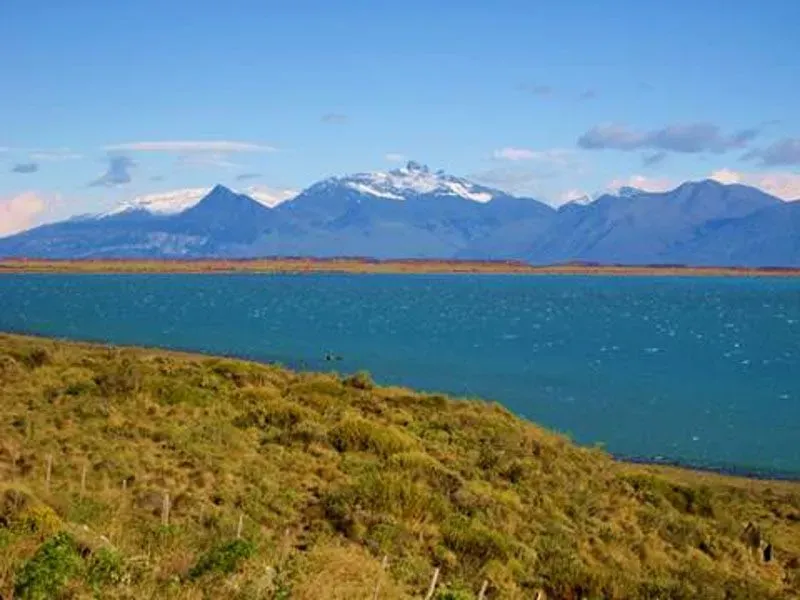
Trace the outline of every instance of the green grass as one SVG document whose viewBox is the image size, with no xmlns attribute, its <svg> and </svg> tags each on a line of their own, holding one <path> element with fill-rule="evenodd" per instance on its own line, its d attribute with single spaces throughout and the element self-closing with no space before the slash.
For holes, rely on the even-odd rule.
<svg viewBox="0 0 800 600">
<path fill-rule="evenodd" d="M 367 375 L 308 374 L 241 361 L 148 350 L 112 348 L 0 334 L 0 598 L 228 598 L 371 599 L 377 586 L 380 599 L 423 598 L 436 567 L 441 573 L 437 598 L 468 600 L 488 581 L 488 598 L 533 598 L 540 589 L 550 598 L 680 599 L 797 598 L 800 587 L 800 484 L 754 481 L 685 470 L 619 463 L 597 448 L 584 448 L 515 416 L 497 404 L 376 386 Z M 774 560 L 767 564 L 741 540 L 744 527 L 751 521 L 774 547 Z M 162 516 L 165 493 L 171 499 L 168 523 Z M 50 483 L 45 482 L 48 457 L 53 458 Z"/>
</svg>

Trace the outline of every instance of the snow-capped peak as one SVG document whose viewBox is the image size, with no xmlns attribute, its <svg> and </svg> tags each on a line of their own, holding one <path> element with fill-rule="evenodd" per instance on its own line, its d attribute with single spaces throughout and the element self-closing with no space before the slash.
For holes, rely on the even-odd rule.
<svg viewBox="0 0 800 600">
<path fill-rule="evenodd" d="M 432 172 L 427 166 L 410 160 L 406 166 L 386 172 L 370 172 L 332 178 L 322 183 L 326 185 L 342 185 L 363 194 L 383 198 L 401 201 L 416 195 L 434 194 L 460 197 L 482 203 L 491 201 L 499 193 L 487 188 L 483 187 L 463 179 L 448 175 L 441 171 Z"/>
<path fill-rule="evenodd" d="M 102 218 L 136 210 L 143 210 L 155 215 L 164 216 L 178 214 L 198 204 L 213 189 L 209 188 L 187 188 L 144 195 L 125 201 L 113 209 L 98 216 Z M 241 190 L 241 193 L 266 206 L 272 208 L 296 196 L 298 191 L 287 189 L 276 189 L 261 185 L 255 185 Z"/>
<path fill-rule="evenodd" d="M 621 186 L 617 191 L 617 196 L 624 198 L 634 198 L 646 192 L 643 190 L 630 186 Z"/>
</svg>

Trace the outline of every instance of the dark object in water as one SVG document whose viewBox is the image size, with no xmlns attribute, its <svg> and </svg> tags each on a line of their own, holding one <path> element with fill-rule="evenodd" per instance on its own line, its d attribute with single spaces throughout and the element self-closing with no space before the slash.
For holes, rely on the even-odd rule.
<svg viewBox="0 0 800 600">
<path fill-rule="evenodd" d="M 340 361 L 344 359 L 340 356 L 330 352 L 327 352 L 325 356 L 325 360 L 328 361 Z"/>
</svg>

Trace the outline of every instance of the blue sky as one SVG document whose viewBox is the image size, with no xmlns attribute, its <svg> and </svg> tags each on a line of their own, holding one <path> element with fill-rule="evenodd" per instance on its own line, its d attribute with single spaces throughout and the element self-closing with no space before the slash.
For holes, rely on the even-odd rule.
<svg viewBox="0 0 800 600">
<path fill-rule="evenodd" d="M 543 2 L 517 0 L 473 1 L 241 1 L 216 2 L 5 0 L 0 5 L 0 220 L 33 222 L 104 210 L 137 195 L 224 183 L 236 187 L 302 188 L 328 175 L 391 168 L 400 155 L 499 187 L 558 203 L 573 195 L 629 183 L 655 189 L 709 176 L 756 185 L 787 197 L 800 197 L 800 39 L 796 34 L 800 2 L 768 0 L 757 3 L 708 0 L 665 3 L 620 0 Z"/>
</svg>

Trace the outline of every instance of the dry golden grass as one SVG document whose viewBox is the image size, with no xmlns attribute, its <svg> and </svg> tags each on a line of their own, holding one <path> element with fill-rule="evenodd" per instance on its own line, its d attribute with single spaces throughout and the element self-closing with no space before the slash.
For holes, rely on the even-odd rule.
<svg viewBox="0 0 800 600">
<path fill-rule="evenodd" d="M 549 598 L 796 599 L 800 585 L 800 485 L 788 482 L 753 481 L 676 469 L 618 463 L 599 450 L 583 448 L 517 417 L 496 404 L 373 386 L 369 378 L 292 372 L 275 366 L 161 351 L 116 348 L 0 334 L 0 596 L 26 598 L 371 598 L 379 581 L 379 599 L 423 597 L 435 567 L 442 569 L 438 600 L 475 598 L 484 580 L 489 582 L 487 598 L 530 598 L 543 589 Z M 740 539 L 746 523 L 754 523 L 774 549 L 774 559 L 767 564 Z M 165 492 L 170 500 L 169 524 L 162 523 Z M 53 457 L 50 485 L 45 482 L 48 457 Z"/>
<path fill-rule="evenodd" d="M 165 259 L 102 259 L 72 260 L 12 259 L 0 260 L 0 273 L 221 273 L 243 272 L 266 273 L 307 273 L 311 272 L 425 274 L 449 273 L 597 275 L 732 276 L 800 276 L 800 269 L 776 268 L 658 266 L 641 266 L 574 264 L 535 266 L 520 261 L 408 259 L 378 260 L 362 258 L 266 258 L 241 260 L 213 259 L 179 260 Z"/>
</svg>

